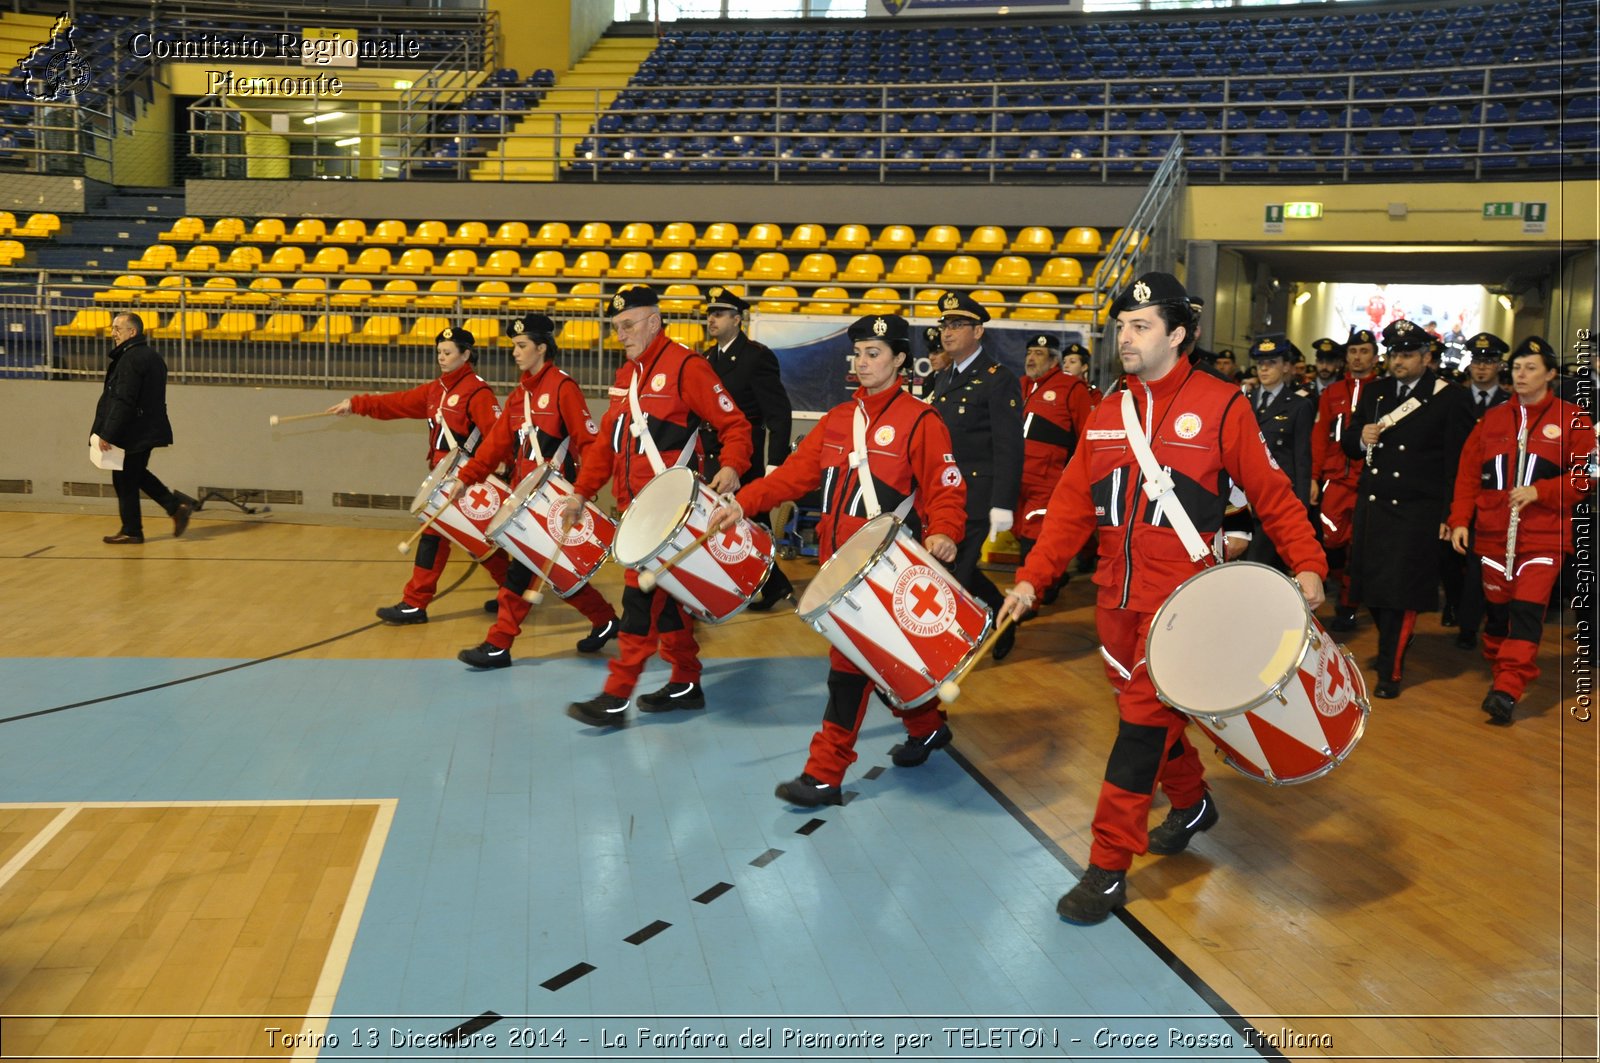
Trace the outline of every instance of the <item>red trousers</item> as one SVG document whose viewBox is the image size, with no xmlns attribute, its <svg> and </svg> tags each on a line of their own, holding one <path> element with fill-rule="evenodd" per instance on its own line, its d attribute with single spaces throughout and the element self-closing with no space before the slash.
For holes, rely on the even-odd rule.
<svg viewBox="0 0 1600 1063">
<path fill-rule="evenodd" d="M 435 595 L 439 578 L 450 556 L 451 544 L 448 539 L 430 532 L 421 536 L 415 556 L 413 574 L 403 590 L 403 601 L 409 606 L 425 609 Z M 510 561 L 504 550 L 496 550 L 482 563 L 497 585 L 504 585 Z"/>
<path fill-rule="evenodd" d="M 829 650 L 830 671 L 827 682 L 829 697 L 822 727 L 813 735 L 804 772 L 823 782 L 836 786 L 841 786 L 846 769 L 857 759 L 855 747 L 874 687 L 870 679 L 837 650 Z M 889 707 L 901 720 L 911 738 L 921 738 L 933 734 L 943 724 L 946 717 L 937 700 L 906 710 Z"/>
<path fill-rule="evenodd" d="M 495 620 L 485 640 L 498 648 L 509 649 L 520 632 L 522 623 L 533 606 L 522 596 L 531 584 L 534 574 L 528 567 L 519 561 L 511 561 L 506 577 L 497 595 L 498 608 Z M 589 620 L 592 628 L 616 619 L 616 613 L 600 592 L 590 585 L 586 584 L 564 601 Z M 546 590 L 546 598 L 553 597 L 555 592 Z"/>
<path fill-rule="evenodd" d="M 1107 765 L 1094 817 L 1090 863 L 1108 870 L 1127 870 L 1134 855 L 1148 851 L 1148 816 L 1158 782 L 1174 808 L 1197 805 L 1208 790 L 1198 752 L 1185 735 L 1188 717 L 1161 702 L 1149 677 L 1145 657 L 1148 632 L 1153 614 L 1096 608 L 1097 626 L 1107 673 L 1117 697 L 1120 725 Z"/>
<path fill-rule="evenodd" d="M 1508 580 L 1504 567 L 1504 558 L 1480 557 L 1487 619 L 1483 641 L 1484 656 L 1492 665 L 1493 687 L 1518 700 L 1540 673 L 1536 660 L 1542 633 L 1544 615 L 1561 568 L 1561 557 L 1552 553 L 1530 554 L 1519 553 L 1515 558 L 1514 571 Z"/>
<path fill-rule="evenodd" d="M 668 594 L 659 588 L 647 593 L 638 587 L 638 572 L 629 567 L 625 572 L 625 587 L 622 598 L 623 611 L 618 634 L 619 654 L 609 663 L 609 675 L 604 687 L 605 693 L 624 698 L 630 697 L 647 662 L 659 650 L 661 657 L 671 665 L 670 681 L 674 683 L 698 682 L 701 674 L 701 664 L 698 658 L 698 644 L 693 635 L 693 618 Z"/>
</svg>

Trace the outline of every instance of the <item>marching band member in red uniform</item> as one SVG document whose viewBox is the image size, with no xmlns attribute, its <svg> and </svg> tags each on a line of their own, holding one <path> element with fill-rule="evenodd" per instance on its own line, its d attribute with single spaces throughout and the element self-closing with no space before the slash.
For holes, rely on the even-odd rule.
<svg viewBox="0 0 1600 1063">
<path fill-rule="evenodd" d="M 1090 417 L 1082 442 L 1051 496 L 1041 535 L 998 617 L 1014 619 L 1033 605 L 1034 587 L 1049 585 L 1094 532 L 1099 544 L 1097 624 L 1108 676 L 1116 693 L 1121 724 L 1111 752 L 1095 815 L 1089 867 L 1080 883 L 1058 901 L 1057 912 L 1066 922 L 1096 924 L 1126 902 L 1125 873 L 1137 853 L 1180 853 L 1195 834 L 1218 822 L 1197 751 L 1184 735 L 1188 717 L 1159 701 L 1145 664 L 1145 645 L 1152 616 L 1177 586 L 1204 568 L 1207 560 L 1193 561 L 1170 520 L 1175 499 L 1208 543 L 1222 526 L 1227 479 L 1242 486 L 1290 567 L 1312 609 L 1321 603 L 1325 562 L 1303 506 L 1265 448 L 1250 404 L 1238 387 L 1199 370 L 1181 356 L 1192 314 L 1185 288 L 1170 274 L 1150 273 L 1138 279 L 1111 307 L 1125 382 L 1158 465 L 1170 470 L 1172 490 L 1151 499 L 1128 438 L 1119 396 L 1101 404 Z M 1146 821 L 1157 782 L 1174 806 L 1163 824 L 1148 830 Z"/>
<path fill-rule="evenodd" d="M 470 461 L 457 475 L 464 487 L 483 482 L 493 471 L 514 458 L 513 485 L 541 469 L 567 439 L 571 441 L 561 474 L 570 480 L 578 456 L 587 450 L 597 431 L 577 382 L 555 365 L 554 321 L 542 314 L 529 314 L 510 323 L 514 359 L 522 375 L 501 416 L 487 434 Z M 522 597 L 535 574 L 520 561 L 511 560 L 505 582 L 498 592 L 496 619 L 482 644 L 459 652 L 458 659 L 476 669 L 507 668 L 512 663 L 509 651 L 532 605 Z M 576 644 L 579 652 L 596 653 L 616 634 L 619 619 L 614 609 L 594 586 L 587 584 L 565 600 L 591 622 L 591 633 Z"/>
<path fill-rule="evenodd" d="M 1326 624 L 1329 631 L 1350 631 L 1356 626 L 1355 604 L 1349 592 L 1351 581 L 1346 571 L 1354 523 L 1354 510 L 1363 461 L 1348 458 L 1340 445 L 1364 391 L 1376 380 L 1377 339 L 1369 330 L 1352 330 L 1344 349 L 1347 369 L 1345 376 L 1322 389 L 1312 435 L 1312 467 L 1311 504 L 1320 506 L 1323 540 L 1329 570 L 1341 585 L 1334 617 Z"/>
<path fill-rule="evenodd" d="M 719 469 L 708 485 L 720 494 L 733 491 L 753 457 L 750 427 L 709 364 L 701 355 L 671 340 L 664 332 L 657 293 L 647 285 L 634 285 L 615 294 L 610 304 L 613 326 L 628 359 L 617 381 L 625 390 L 604 415 L 599 432 L 583 455 L 573 491 L 576 503 L 564 509 L 563 524 L 568 530 L 576 523 L 583 502 L 593 498 L 610 476 L 619 511 L 624 511 L 635 495 L 656 473 L 643 440 L 634 436 L 629 387 L 636 389 L 647 431 L 665 465 L 672 467 L 703 421 L 714 427 L 721 447 Z M 647 661 L 658 649 L 673 668 L 667 685 L 638 699 L 641 712 L 704 708 L 705 700 L 699 681 L 701 670 L 692 618 L 659 586 L 646 593 L 638 585 L 638 572 L 626 569 L 618 656 L 610 662 L 610 673 L 602 692 L 589 700 L 568 705 L 568 716 L 601 727 L 625 727 L 628 701 Z"/>
<path fill-rule="evenodd" d="M 1050 494 L 1077 445 L 1094 403 L 1086 381 L 1063 370 L 1064 356 L 1054 335 L 1040 334 L 1030 338 L 1024 362 L 1025 375 L 1022 380 L 1024 452 L 1016 524 L 1012 531 L 1019 543 L 1021 560 L 1025 563 L 1037 539 Z M 1048 586 L 1041 597 L 1042 604 L 1052 604 L 1069 575 L 1064 571 L 1060 580 Z M 1087 357 L 1081 346 L 1075 343 L 1070 346 L 1079 356 Z"/>
<path fill-rule="evenodd" d="M 1475 530 L 1471 549 L 1480 558 L 1487 617 L 1483 654 L 1492 664 L 1492 688 L 1481 705 L 1493 724 L 1510 726 L 1516 702 L 1540 672 L 1536 662 L 1544 614 L 1565 555 L 1573 548 L 1571 505 L 1590 488 L 1585 459 L 1597 443 L 1592 422 L 1579 406 L 1556 397 L 1551 390 L 1559 365 L 1551 345 L 1539 337 L 1528 337 L 1512 355 L 1512 378 L 1515 400 L 1488 408 L 1467 438 L 1458 467 L 1449 519 L 1451 544 L 1458 553 L 1467 554 L 1469 530 Z M 1507 571 L 1509 525 L 1514 511 L 1517 525 L 1511 569 Z M 1526 444 L 1519 449 L 1519 435 L 1526 432 Z"/>
<path fill-rule="evenodd" d="M 410 418 L 427 420 L 429 432 L 428 468 L 432 469 L 456 446 L 471 454 L 499 417 L 500 409 L 491 387 L 473 370 L 474 338 L 467 329 L 446 327 L 436 339 L 436 353 L 441 375 L 432 382 L 398 393 L 355 395 L 331 406 L 327 412 L 341 416 L 356 414 L 381 420 Z M 398 604 L 377 609 L 377 617 L 391 624 L 419 624 L 428 622 L 426 609 L 437 590 L 438 579 L 451 553 L 447 539 L 430 531 L 421 536 L 415 556 L 413 573 Z M 505 553 L 497 550 L 483 564 L 498 585 L 504 583 L 510 560 Z"/>
<path fill-rule="evenodd" d="M 911 352 L 910 326 L 901 316 L 885 315 L 860 318 L 847 330 L 853 345 L 855 373 L 861 385 L 848 401 L 830 410 L 778 469 L 740 489 L 733 504 L 716 511 L 712 524 L 735 522 L 746 512 L 764 512 L 781 501 L 797 499 L 824 485 L 823 513 L 817 529 L 818 560 L 821 565 L 868 520 L 857 470 L 850 465 L 857 409 L 867 417 L 866 435 L 872 442 L 867 466 L 885 513 L 913 495 L 927 550 L 942 563 L 951 564 L 966 522 L 965 483 L 953 458 L 949 431 L 934 409 L 902 389 L 900 373 Z M 841 803 L 844 771 L 856 760 L 855 746 L 873 688 L 869 680 L 839 650 L 831 649 L 827 684 L 829 696 L 822 727 L 813 737 L 803 774 L 776 787 L 776 797 L 803 808 Z M 907 741 L 891 750 L 895 765 L 914 768 L 952 739 L 937 701 L 905 711 L 894 710 L 907 728 Z"/>
</svg>

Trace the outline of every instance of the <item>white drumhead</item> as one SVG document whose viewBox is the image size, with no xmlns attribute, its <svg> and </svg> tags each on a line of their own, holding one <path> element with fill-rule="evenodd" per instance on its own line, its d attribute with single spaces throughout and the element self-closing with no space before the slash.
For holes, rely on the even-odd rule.
<svg viewBox="0 0 1600 1063">
<path fill-rule="evenodd" d="M 1158 693 L 1168 702 L 1195 715 L 1227 715 L 1253 707 L 1297 668 L 1308 641 L 1309 613 L 1297 584 L 1276 569 L 1250 562 L 1233 562 L 1200 572 L 1176 589 L 1153 618 L 1146 647 L 1147 667 Z"/>
<path fill-rule="evenodd" d="M 410 512 L 418 513 L 423 510 L 429 498 L 440 483 L 453 471 L 461 457 L 460 448 L 452 448 L 438 463 L 423 482 L 410 507 Z"/>
<path fill-rule="evenodd" d="M 676 466 L 667 469 L 649 481 L 635 496 L 622 516 L 613 545 L 613 553 L 618 563 L 625 566 L 635 565 L 653 555 L 670 539 L 682 522 L 697 493 L 695 474 L 688 467 Z"/>
<path fill-rule="evenodd" d="M 895 535 L 900 523 L 892 514 L 885 513 L 871 519 L 837 549 L 810 583 L 797 605 L 797 613 L 805 618 L 807 614 L 826 607 L 836 596 L 856 583 L 859 576 L 872 562 L 885 542 Z"/>
</svg>

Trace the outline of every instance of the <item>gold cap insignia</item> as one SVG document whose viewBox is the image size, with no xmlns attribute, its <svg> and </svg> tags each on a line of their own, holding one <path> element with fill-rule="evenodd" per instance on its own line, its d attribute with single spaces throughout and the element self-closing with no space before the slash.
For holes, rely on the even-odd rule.
<svg viewBox="0 0 1600 1063">
<path fill-rule="evenodd" d="M 453 338 L 453 330 L 447 327 L 442 332 L 442 337 L 447 340 Z"/>
<path fill-rule="evenodd" d="M 1135 284 L 1133 291 L 1133 295 L 1134 301 L 1142 303 L 1150 301 L 1151 291 L 1149 285 L 1142 281 Z"/>
<path fill-rule="evenodd" d="M 614 311 L 621 311 L 625 305 L 625 300 L 622 294 L 615 295 L 612 301 L 612 306 Z"/>
<path fill-rule="evenodd" d="M 512 331 L 513 335 L 519 335 L 525 333 L 525 327 L 524 322 L 520 319 L 519 319 L 513 323 L 511 331 Z"/>
<path fill-rule="evenodd" d="M 947 294 L 941 302 L 942 309 L 949 310 L 958 309 L 960 304 L 958 297 L 954 294 Z"/>
<path fill-rule="evenodd" d="M 1275 341 L 1268 339 L 1258 342 L 1258 350 L 1263 353 L 1274 352 L 1277 348 Z"/>
<path fill-rule="evenodd" d="M 888 325 L 886 320 L 882 317 L 878 317 L 874 321 L 872 328 L 874 335 L 881 337 L 885 336 L 888 331 Z"/>
</svg>

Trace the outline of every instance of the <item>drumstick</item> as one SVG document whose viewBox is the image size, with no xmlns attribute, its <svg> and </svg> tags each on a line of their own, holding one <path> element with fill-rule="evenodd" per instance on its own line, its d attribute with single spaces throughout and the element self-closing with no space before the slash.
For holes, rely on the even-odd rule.
<svg viewBox="0 0 1600 1063">
<path fill-rule="evenodd" d="M 538 605 L 543 601 L 543 586 L 547 585 L 559 551 L 559 546 L 551 554 L 543 568 L 538 575 L 538 582 L 521 595 L 529 604 Z"/>
<path fill-rule="evenodd" d="M 1013 622 L 1013 618 L 1007 617 L 996 627 L 978 648 L 977 652 L 962 666 L 954 676 L 939 685 L 937 696 L 940 701 L 947 704 L 954 701 L 960 694 L 959 681 L 964 678 L 989 651 L 996 640 Z"/>
<path fill-rule="evenodd" d="M 724 529 L 720 526 L 712 526 L 698 536 L 695 540 L 668 559 L 658 569 L 639 573 L 638 581 L 639 588 L 648 593 L 655 588 L 658 575 L 669 570 L 683 560 L 716 534 Z"/>
<path fill-rule="evenodd" d="M 268 425 L 273 426 L 298 421 L 314 419 L 334 415 L 333 411 L 323 411 L 315 413 L 288 415 L 270 415 Z"/>
<path fill-rule="evenodd" d="M 416 531 L 397 547 L 398 551 L 403 554 L 408 552 L 419 538 L 430 529 L 433 524 L 443 513 L 449 502 L 442 506 L 428 517 Z"/>
</svg>

